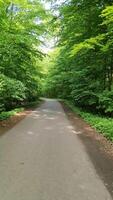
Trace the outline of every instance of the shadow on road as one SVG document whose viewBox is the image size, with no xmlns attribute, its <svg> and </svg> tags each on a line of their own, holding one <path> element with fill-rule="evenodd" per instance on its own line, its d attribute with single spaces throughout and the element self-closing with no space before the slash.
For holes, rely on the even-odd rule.
<svg viewBox="0 0 113 200">
<path fill-rule="evenodd" d="M 65 111 L 74 128 L 76 132 L 78 137 L 81 141 L 85 147 L 86 151 L 88 154 L 95 168 L 97 173 L 100 177 L 101 179 L 104 183 L 106 187 L 109 191 L 112 197 L 113 197 L 113 156 L 109 154 L 106 148 L 105 149 L 106 143 L 110 146 L 111 144 L 105 140 L 107 142 L 100 142 L 103 140 L 103 136 L 100 135 L 93 129 L 82 119 L 79 116 L 72 112 L 70 108 L 63 104 L 64 111 Z"/>
</svg>

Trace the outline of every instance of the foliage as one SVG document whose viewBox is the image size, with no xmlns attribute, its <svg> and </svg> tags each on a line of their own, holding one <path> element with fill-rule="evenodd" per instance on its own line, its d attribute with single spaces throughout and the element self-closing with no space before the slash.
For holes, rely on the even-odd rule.
<svg viewBox="0 0 113 200">
<path fill-rule="evenodd" d="M 42 100 L 40 99 L 37 100 L 32 102 L 28 102 L 24 104 L 24 107 L 27 108 L 34 108 L 38 106 L 39 104 L 39 102 L 40 104 Z"/>
<path fill-rule="evenodd" d="M 3 75 L 0 75 L 0 101 L 1 105 L 3 105 L 6 110 L 15 106 L 18 102 L 22 102 L 26 97 L 25 96 L 25 91 L 26 89 L 23 83 L 17 80 L 13 79 L 10 78 Z"/>
<path fill-rule="evenodd" d="M 19 109 L 15 109 L 7 112 L 1 112 L 0 115 L 0 121 L 5 120 L 14 115 L 20 112 L 24 111 L 24 109 L 22 108 L 17 108 Z"/>
<path fill-rule="evenodd" d="M 113 111 L 113 91 L 109 91 L 108 93 L 108 91 L 104 91 L 103 93 L 99 95 L 99 108 L 103 109 L 104 112 L 108 114 L 112 113 Z"/>
<path fill-rule="evenodd" d="M 58 38 L 58 42 L 57 47 L 59 49 L 52 62 L 52 66 L 49 71 L 46 81 L 46 93 L 53 97 L 60 97 L 67 99 L 71 99 L 77 106 L 101 113 L 106 114 L 111 116 L 113 112 L 113 71 L 113 63 L 112 59 L 113 53 L 113 6 L 111 0 L 96 0 L 92 1 L 86 0 L 78 1 L 80 0 L 69 0 L 71 1 L 66 1 L 58 8 L 59 16 L 58 15 L 55 22 L 56 30 L 58 25 L 60 30 L 55 32 Z"/>
<path fill-rule="evenodd" d="M 46 32 L 46 25 L 48 20 L 48 16 L 43 6 L 40 1 L 32 0 L 34 1 L 20 0 L 22 1 L 16 0 L 7 0 L 3 1 L 0 1 L 0 17 L 1 21 L 0 26 L 0 81 L 0 112 L 3 110 L 9 110 L 20 105 L 23 101 L 27 102 L 36 100 L 40 95 L 41 70 L 39 65 L 39 61 L 43 58 L 43 54 L 40 50 L 40 45 L 42 44 L 41 39 Z"/>
<path fill-rule="evenodd" d="M 90 112 L 85 111 L 77 107 L 75 107 L 73 103 L 69 101 L 65 101 L 65 102 L 75 113 L 79 115 L 94 128 L 99 132 L 103 134 L 104 136 L 113 141 L 113 120 L 112 118 L 108 118 L 100 116 L 99 115 L 93 114 Z"/>
</svg>

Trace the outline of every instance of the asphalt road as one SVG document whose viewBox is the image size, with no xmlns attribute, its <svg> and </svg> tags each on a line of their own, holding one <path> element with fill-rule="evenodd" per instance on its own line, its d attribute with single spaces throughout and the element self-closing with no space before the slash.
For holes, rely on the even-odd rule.
<svg viewBox="0 0 113 200">
<path fill-rule="evenodd" d="M 74 130 L 66 116 L 61 106 L 57 101 L 53 100 L 46 100 L 40 107 L 34 111 L 27 117 L 18 124 L 12 129 L 5 134 L 0 137 L 0 200 L 112 200 L 112 198 L 106 187 L 104 183 L 97 173 L 83 144 L 78 136 L 79 132 L 75 131 Z"/>
</svg>

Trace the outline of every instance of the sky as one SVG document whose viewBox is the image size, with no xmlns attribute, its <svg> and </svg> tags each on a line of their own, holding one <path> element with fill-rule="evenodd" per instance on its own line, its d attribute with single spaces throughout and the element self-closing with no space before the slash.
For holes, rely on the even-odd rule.
<svg viewBox="0 0 113 200">
<path fill-rule="evenodd" d="M 48 53 L 53 51 L 55 44 L 55 39 L 54 38 L 50 40 L 46 40 L 45 43 L 46 44 L 41 46 L 41 50 L 45 53 L 48 54 Z M 51 10 L 51 3 L 47 2 L 46 1 L 46 4 L 44 0 L 44 5 L 46 10 Z M 55 4 L 60 5 L 66 0 L 56 0 L 55 3 Z M 58 15 L 58 13 L 59 12 L 55 11 L 55 14 Z"/>
<path fill-rule="evenodd" d="M 45 43 L 45 45 L 41 45 L 40 49 L 41 49 L 42 52 L 43 50 L 43 53 L 47 54 L 53 51 L 54 49 L 55 43 L 54 39 L 49 40 L 44 41 Z"/>
<path fill-rule="evenodd" d="M 44 2 L 45 7 L 46 9 L 50 9 L 51 7 L 51 3 L 47 2 L 46 3 Z M 55 3 L 55 4 L 60 5 L 67 0 L 56 0 Z"/>
</svg>

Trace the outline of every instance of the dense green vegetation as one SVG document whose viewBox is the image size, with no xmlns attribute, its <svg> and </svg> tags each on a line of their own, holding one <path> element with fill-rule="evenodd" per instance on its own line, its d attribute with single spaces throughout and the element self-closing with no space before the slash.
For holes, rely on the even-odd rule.
<svg viewBox="0 0 113 200">
<path fill-rule="evenodd" d="M 45 95 L 47 97 L 54 97 L 66 99 L 72 102 L 76 106 L 80 108 L 79 111 L 81 116 L 92 125 L 105 134 L 111 139 L 113 138 L 112 129 L 112 125 L 113 107 L 113 62 L 112 58 L 113 54 L 113 7 L 112 0 L 96 0 L 92 1 L 88 0 L 68 0 L 57 4 L 58 1 L 50 0 L 45 1 L 51 3 L 51 13 L 45 10 L 43 0 L 7 0 L 3 1 L 0 1 L 0 15 L 1 19 L 0 28 L 0 113 L 1 111 L 0 120 L 6 119 L 9 116 L 16 112 L 15 108 L 33 104 L 31 103 L 37 101 L 41 95 Z M 52 37 L 56 40 L 56 48 L 49 55 L 45 57 L 40 48 L 46 39 Z M 109 118 L 100 117 L 105 115 Z"/>
<path fill-rule="evenodd" d="M 11 117 L 12 116 L 13 116 L 20 112 L 24 111 L 24 108 L 18 108 L 11 110 L 12 111 L 2 112 L 0 114 L 0 121 L 5 120 Z"/>
<path fill-rule="evenodd" d="M 41 3 L 41 1 L 35 0 L 30 1 L 26 0 L 6 0 L 4 1 L 0 1 L 0 20 L 1 18 L 0 27 L 0 112 L 7 111 L 24 104 L 34 101 L 38 99 L 40 95 L 41 85 L 41 78 L 42 74 L 40 66 L 40 61 L 43 57 L 43 53 L 40 51 L 41 39 L 46 32 L 47 14 Z"/>
<path fill-rule="evenodd" d="M 45 87 L 45 93 L 51 97 L 58 97 L 72 100 L 74 104 L 80 107 L 90 110 L 90 111 L 108 115 L 111 116 L 113 112 L 113 46 L 113 6 L 111 0 L 96 0 L 92 1 L 86 0 L 70 0 L 65 2 L 60 6 L 55 7 L 60 13 L 53 20 L 53 27 L 54 33 L 58 39 L 57 46 L 53 56 L 52 52 L 51 59 L 51 66 L 46 80 Z"/>
</svg>

